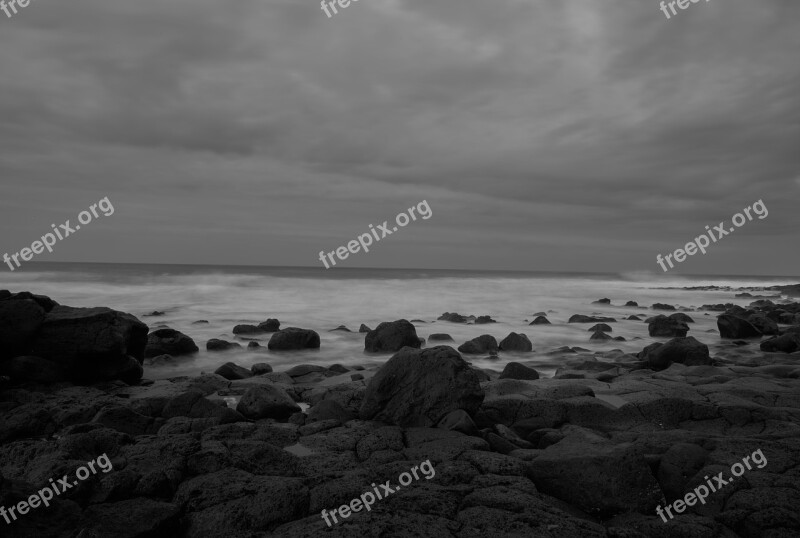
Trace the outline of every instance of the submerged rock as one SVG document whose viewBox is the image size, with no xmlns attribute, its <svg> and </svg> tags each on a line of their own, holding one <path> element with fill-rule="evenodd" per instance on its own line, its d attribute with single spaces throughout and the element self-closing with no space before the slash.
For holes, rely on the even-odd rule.
<svg viewBox="0 0 800 538">
<path fill-rule="evenodd" d="M 486 353 L 495 354 L 499 348 L 497 341 L 492 335 L 485 334 L 475 338 L 465 343 L 458 347 L 458 351 L 467 354 L 482 354 Z"/>
<path fill-rule="evenodd" d="M 268 343 L 268 349 L 275 351 L 310 349 L 318 349 L 320 346 L 320 339 L 318 334 L 312 330 L 293 327 L 289 327 L 281 330 L 273 334 Z"/>
<path fill-rule="evenodd" d="M 532 351 L 532 344 L 526 335 L 512 332 L 499 343 L 499 349 L 503 351 L 529 352 Z"/>
</svg>

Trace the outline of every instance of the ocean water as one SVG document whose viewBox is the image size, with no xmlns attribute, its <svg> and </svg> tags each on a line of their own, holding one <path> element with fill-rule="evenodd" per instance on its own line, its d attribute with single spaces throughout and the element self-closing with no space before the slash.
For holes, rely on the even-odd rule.
<svg viewBox="0 0 800 538">
<path fill-rule="evenodd" d="M 363 352 L 364 335 L 357 332 L 361 322 L 372 328 L 383 321 L 420 319 L 427 323 L 415 323 L 418 335 L 425 338 L 432 333 L 449 333 L 455 340 L 453 347 L 482 334 L 491 334 L 499 340 L 513 331 L 526 333 L 533 343 L 535 352 L 519 355 L 500 352 L 500 360 L 488 360 L 481 356 L 464 356 L 473 365 L 500 370 L 511 360 L 532 361 L 543 376 L 552 375 L 560 363 L 546 352 L 561 346 L 579 346 L 593 351 L 619 349 L 634 354 L 656 339 L 648 337 L 645 323 L 620 319 L 631 314 L 653 315 L 652 309 L 615 306 L 633 300 L 646 307 L 659 302 L 695 308 L 707 303 L 749 304 L 753 299 L 734 299 L 734 292 L 661 289 L 709 285 L 741 287 L 797 283 L 800 279 L 767 277 L 684 277 L 654 274 L 574 274 L 417 270 L 290 268 L 114 264 L 30 263 L 24 269 L 0 274 L 0 288 L 48 295 L 62 304 L 79 307 L 104 306 L 136 315 L 152 328 L 163 324 L 190 335 L 202 350 L 194 356 L 177 358 L 173 366 L 147 367 L 144 376 L 153 379 L 210 372 L 229 360 L 246 367 L 258 362 L 268 362 L 277 372 L 302 363 L 357 365 L 383 364 L 391 354 L 368 355 Z M 269 318 L 278 318 L 283 328 L 292 326 L 313 329 L 319 333 L 322 347 L 317 351 L 256 353 L 242 350 L 219 353 L 205 351 L 205 341 L 215 337 L 237 342 L 246 347 L 247 341 L 237 340 L 231 332 L 236 323 L 256 324 Z M 628 342 L 590 342 L 589 324 L 567 324 L 572 314 L 615 316 L 612 336 L 624 336 Z M 689 334 L 710 345 L 720 343 L 714 313 L 695 312 Z M 499 323 L 480 325 L 457 324 L 435 320 L 445 311 L 469 315 L 489 315 Z M 552 325 L 527 325 L 537 311 L 547 312 Z M 349 327 L 353 333 L 328 332 L 341 324 Z M 612 306 L 590 303 L 603 297 L 610 298 Z M 165 312 L 163 317 L 146 317 L 153 309 Z M 270 335 L 254 335 L 265 347 Z M 198 320 L 209 320 L 209 324 L 192 324 Z"/>
</svg>

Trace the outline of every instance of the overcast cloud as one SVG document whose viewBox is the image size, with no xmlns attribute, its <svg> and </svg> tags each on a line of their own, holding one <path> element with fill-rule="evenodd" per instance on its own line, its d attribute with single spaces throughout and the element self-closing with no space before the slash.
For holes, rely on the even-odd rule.
<svg viewBox="0 0 800 538">
<path fill-rule="evenodd" d="M 359 0 L 329 20 L 316 0 L 136 0 L 37 0 L 9 20 L 0 12 L 0 253 L 17 251 L 106 195 L 114 205 L 116 214 L 98 220 L 36 260 L 320 266 L 318 251 L 329 251 L 424 199 L 434 213 L 378 243 L 370 253 L 353 255 L 339 266 L 590 271 L 660 271 L 654 257 L 670 252 L 761 198 L 770 216 L 750 222 L 673 272 L 800 275 L 800 146 L 800 4 L 795 0 L 713 0 L 696 4 L 667 21 L 655 0 Z"/>
</svg>

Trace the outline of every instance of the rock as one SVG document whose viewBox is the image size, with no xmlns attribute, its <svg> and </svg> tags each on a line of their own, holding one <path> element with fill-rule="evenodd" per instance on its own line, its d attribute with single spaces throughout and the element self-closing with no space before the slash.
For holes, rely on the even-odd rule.
<svg viewBox="0 0 800 538">
<path fill-rule="evenodd" d="M 374 330 L 366 334 L 364 351 L 380 353 L 396 352 L 404 347 L 409 347 L 419 349 L 421 345 L 415 329 L 414 325 L 404 319 L 391 322 L 384 322 L 379 324 Z"/>
<path fill-rule="evenodd" d="M 479 324 L 496 323 L 496 320 L 493 319 L 489 316 L 478 316 L 475 320 L 475 324 Z"/>
<path fill-rule="evenodd" d="M 665 452 L 659 461 L 657 475 L 658 480 L 668 502 L 683 497 L 691 479 L 703 468 L 709 453 L 699 445 L 688 443 L 676 443 Z"/>
<path fill-rule="evenodd" d="M 654 303 L 651 308 L 655 310 L 676 310 L 676 309 L 673 305 L 658 303 Z"/>
<path fill-rule="evenodd" d="M 278 319 L 270 318 L 265 321 L 258 324 L 258 326 L 262 331 L 267 332 L 275 332 L 279 331 L 280 327 L 280 323 Z"/>
<path fill-rule="evenodd" d="M 606 317 L 599 317 L 580 315 L 577 314 L 570 317 L 568 321 L 570 323 L 586 323 L 609 322 L 615 322 L 617 319 Z"/>
<path fill-rule="evenodd" d="M 0 301 L 0 360 L 26 354 L 30 348 L 34 337 L 43 323 L 46 315 L 45 310 L 32 299 L 22 300 L 13 300 L 5 299 Z"/>
<path fill-rule="evenodd" d="M 528 352 L 532 351 L 532 344 L 526 335 L 512 332 L 499 343 L 499 349 L 503 351 L 520 352 Z"/>
<path fill-rule="evenodd" d="M 268 348 L 274 351 L 312 349 L 318 349 L 320 346 L 320 338 L 316 331 L 292 327 L 281 330 L 273 334 L 268 343 Z"/>
<path fill-rule="evenodd" d="M 141 365 L 147 340 L 148 327 L 132 315 L 102 307 L 94 308 L 76 308 L 65 306 L 55 306 L 46 315 L 32 343 L 29 355 L 34 355 L 56 363 L 65 370 L 70 380 L 81 383 L 122 379 L 129 383 L 138 381 L 142 374 Z M 14 302 L 13 298 L 0 303 Z"/>
<path fill-rule="evenodd" d="M 293 367 L 286 371 L 286 374 L 292 377 L 301 377 L 311 373 L 323 372 L 326 371 L 325 367 L 317 365 L 305 364 L 301 364 Z"/>
<path fill-rule="evenodd" d="M 776 352 L 791 353 L 800 350 L 800 333 L 795 332 L 787 333 L 780 336 L 771 338 L 760 343 L 760 350 L 767 352 Z"/>
<path fill-rule="evenodd" d="M 154 310 L 148 314 L 144 314 L 145 317 L 154 317 L 163 316 L 166 314 L 162 311 L 160 311 Z"/>
<path fill-rule="evenodd" d="M 592 304 L 611 304 L 611 300 L 607 298 L 603 298 L 592 302 Z"/>
<path fill-rule="evenodd" d="M 333 332 L 337 331 L 344 332 L 353 332 L 345 326 L 343 325 L 341 325 L 334 329 L 332 329 L 328 332 Z"/>
<path fill-rule="evenodd" d="M 533 321 L 528 324 L 530 325 L 547 324 L 551 324 L 551 322 L 544 316 L 540 316 L 542 315 L 536 317 Z"/>
<path fill-rule="evenodd" d="M 437 428 L 453 431 L 457 431 L 472 436 L 480 435 L 478 429 L 473 420 L 467 412 L 462 409 L 457 409 L 452 411 L 439 421 Z"/>
<path fill-rule="evenodd" d="M 491 335 L 485 334 L 471 340 L 458 347 L 458 351 L 467 354 L 481 354 L 486 353 L 495 354 L 498 350 L 498 344 L 495 338 Z"/>
<path fill-rule="evenodd" d="M 694 323 L 694 321 L 691 317 L 686 314 L 681 312 L 677 312 L 669 315 L 668 318 L 679 322 L 687 323 Z"/>
<path fill-rule="evenodd" d="M 66 372 L 57 363 L 35 356 L 19 356 L 17 357 L 0 362 L 0 374 L 6 375 L 11 379 L 18 382 L 32 382 L 48 384 L 64 381 L 68 379 Z"/>
<path fill-rule="evenodd" d="M 760 337 L 762 333 L 748 321 L 742 318 L 728 314 L 722 314 L 717 319 L 717 323 L 721 338 L 737 339 L 756 338 Z"/>
<path fill-rule="evenodd" d="M 237 407 L 237 411 L 247 418 L 254 420 L 272 418 L 280 421 L 288 419 L 291 414 L 301 411 L 300 408 L 285 391 L 276 386 L 270 385 L 261 385 L 249 388 L 241 399 Z"/>
<path fill-rule="evenodd" d="M 613 330 L 610 326 L 604 323 L 599 323 L 601 324 L 596 324 L 587 330 L 590 332 L 602 331 L 603 332 L 612 332 Z"/>
<path fill-rule="evenodd" d="M 240 324 L 235 326 L 232 330 L 233 334 L 261 334 L 267 331 L 259 327 L 254 325 L 246 324 Z"/>
<path fill-rule="evenodd" d="M 181 529 L 181 515 L 178 506 L 170 503 L 158 501 L 142 497 L 138 497 L 116 502 L 93 505 L 89 506 L 83 514 L 84 520 L 80 526 L 83 530 L 79 536 L 89 538 L 104 536 L 113 536 L 117 538 L 139 538 L 147 536 L 179 536 Z"/>
<path fill-rule="evenodd" d="M 627 301 L 625 305 L 627 307 L 637 307 L 639 306 L 637 302 L 635 301 Z"/>
<path fill-rule="evenodd" d="M 371 332 L 372 328 L 371 330 L 369 327 L 362 323 L 360 326 L 359 331 L 359 333 L 367 333 Z"/>
<path fill-rule="evenodd" d="M 261 375 L 273 372 L 273 368 L 269 364 L 263 363 L 257 363 L 251 366 L 251 373 L 255 376 Z"/>
<path fill-rule="evenodd" d="M 174 357 L 196 353 L 199 349 L 193 340 L 188 336 L 174 329 L 167 328 L 156 330 L 150 333 L 147 338 L 147 345 L 144 352 L 144 358 L 150 358 L 167 354 Z"/>
<path fill-rule="evenodd" d="M 775 321 L 771 319 L 763 312 L 758 312 L 747 317 L 748 322 L 764 335 L 779 335 L 779 330 L 778 325 Z"/>
<path fill-rule="evenodd" d="M 251 378 L 254 374 L 249 370 L 243 367 L 239 366 L 232 362 L 227 362 L 215 370 L 214 373 L 228 380 L 236 380 Z"/>
<path fill-rule="evenodd" d="M 453 341 L 453 339 L 449 334 L 443 333 L 434 333 L 430 335 L 429 334 L 428 340 L 432 342 L 435 341 Z"/>
<path fill-rule="evenodd" d="M 662 344 L 658 342 L 645 347 L 638 355 L 652 370 L 661 370 L 666 368 L 672 363 L 678 363 L 690 366 L 708 365 L 712 364 L 709 352 L 708 346 L 698 341 L 693 337 L 679 337 Z"/>
<path fill-rule="evenodd" d="M 359 381 L 364 379 L 364 378 L 363 374 L 355 373 L 357 374 L 351 374 L 351 376 L 350 376 L 352 381 Z"/>
<path fill-rule="evenodd" d="M 334 364 L 327 368 L 327 373 L 329 373 L 335 375 L 343 374 L 349 372 L 350 370 L 342 365 L 337 363 L 338 364 Z"/>
<path fill-rule="evenodd" d="M 499 379 L 533 380 L 539 379 L 539 373 L 534 369 L 516 362 L 509 362 L 505 367 L 499 377 Z"/>
<path fill-rule="evenodd" d="M 461 315 L 456 313 L 446 312 L 436 319 L 456 323 L 467 323 L 467 317 Z"/>
<path fill-rule="evenodd" d="M 640 319 L 642 318 L 636 315 L 631 315 L 626 318 L 623 318 L 627 320 L 633 320 L 638 321 L 642 320 Z"/>
<path fill-rule="evenodd" d="M 209 323 L 208 320 L 198 320 L 191 323 L 194 325 L 201 324 L 207 324 Z"/>
<path fill-rule="evenodd" d="M 648 332 L 651 337 L 685 337 L 689 329 L 687 324 L 660 314 L 651 320 L 648 325 Z"/>
<path fill-rule="evenodd" d="M 219 339 L 210 339 L 206 344 L 207 351 L 225 351 L 243 347 L 237 343 L 229 342 Z"/>
<path fill-rule="evenodd" d="M 610 340 L 612 337 L 608 335 L 601 331 L 596 331 L 590 336 L 590 340 Z"/>
<path fill-rule="evenodd" d="M 333 400 L 322 400 L 308 410 L 306 424 L 333 419 L 335 419 L 343 424 L 356 418 L 355 415 L 346 409 L 340 404 Z"/>
<path fill-rule="evenodd" d="M 374 420 L 401 426 L 413 426 L 432 427 L 453 410 L 462 409 L 472 416 L 480 406 L 484 396 L 476 374 L 454 349 L 448 346 L 437 346 L 426 350 L 401 349 L 385 363 L 369 382 L 360 411 L 360 418 L 364 420 Z"/>
<path fill-rule="evenodd" d="M 259 345 L 261 344 L 255 341 L 250 341 L 249 343 L 248 341 L 247 349 L 251 349 L 250 350 L 258 348 L 262 348 L 263 346 Z"/>
</svg>

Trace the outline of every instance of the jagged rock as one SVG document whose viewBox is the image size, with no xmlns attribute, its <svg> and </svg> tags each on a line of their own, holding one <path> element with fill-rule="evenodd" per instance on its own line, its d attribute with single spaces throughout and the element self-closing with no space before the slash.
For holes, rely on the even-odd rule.
<svg viewBox="0 0 800 538">
<path fill-rule="evenodd" d="M 359 331 L 359 333 L 369 333 L 372 329 L 369 328 L 369 327 L 362 323 L 360 326 Z"/>
<path fill-rule="evenodd" d="M 717 319 L 717 323 L 721 338 L 737 339 L 758 338 L 763 334 L 747 320 L 728 314 L 722 314 Z"/>
</svg>

